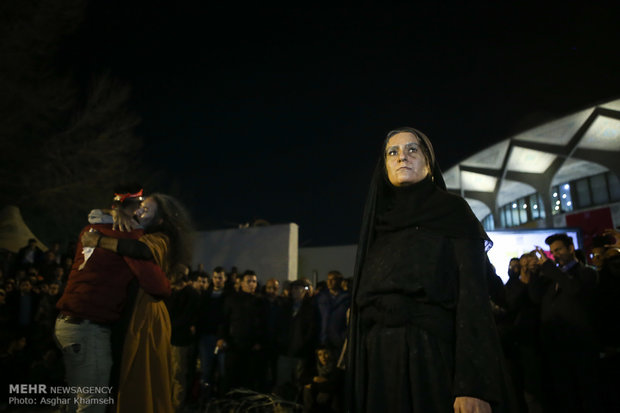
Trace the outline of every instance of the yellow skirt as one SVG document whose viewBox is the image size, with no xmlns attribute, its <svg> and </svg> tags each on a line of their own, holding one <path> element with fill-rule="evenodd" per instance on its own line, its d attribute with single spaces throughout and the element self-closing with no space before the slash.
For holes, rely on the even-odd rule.
<svg viewBox="0 0 620 413">
<path fill-rule="evenodd" d="M 171 323 L 168 312 L 163 300 L 157 300 L 139 288 L 136 300 L 134 310 L 127 332 L 124 344 L 120 371 L 119 388 L 117 404 L 117 413 L 173 413 L 172 396 L 172 389 Z"/>
</svg>

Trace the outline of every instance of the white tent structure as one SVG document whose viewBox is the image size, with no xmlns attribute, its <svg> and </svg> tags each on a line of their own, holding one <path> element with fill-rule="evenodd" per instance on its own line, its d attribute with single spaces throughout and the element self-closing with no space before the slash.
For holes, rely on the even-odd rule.
<svg viewBox="0 0 620 413">
<path fill-rule="evenodd" d="M 22 218 L 19 208 L 15 206 L 10 205 L 0 209 L 0 248 L 17 254 L 20 249 L 28 244 L 28 240 L 33 238 L 37 240 L 37 245 L 42 251 L 46 251 L 48 249 L 31 231 Z"/>
</svg>

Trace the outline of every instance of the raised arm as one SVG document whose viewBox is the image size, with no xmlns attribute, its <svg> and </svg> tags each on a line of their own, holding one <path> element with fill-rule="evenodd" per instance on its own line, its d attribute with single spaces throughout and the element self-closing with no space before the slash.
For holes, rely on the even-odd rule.
<svg viewBox="0 0 620 413">
<path fill-rule="evenodd" d="M 128 239 L 120 239 L 104 235 L 96 231 L 84 232 L 81 238 L 81 242 L 83 247 L 102 248 L 117 253 L 124 256 L 125 260 L 132 270 L 138 280 L 141 287 L 148 293 L 157 297 L 165 297 L 171 294 L 170 282 L 161 267 L 155 263 L 154 257 L 150 248 L 144 243 L 138 240 Z"/>
<path fill-rule="evenodd" d="M 122 238 L 123 239 L 106 236 L 97 231 L 90 232 L 85 232 L 82 236 L 81 240 L 84 247 L 103 248 L 120 254 L 121 255 L 143 260 L 153 260 L 154 258 L 151 250 L 146 244 L 138 240 Z"/>
</svg>

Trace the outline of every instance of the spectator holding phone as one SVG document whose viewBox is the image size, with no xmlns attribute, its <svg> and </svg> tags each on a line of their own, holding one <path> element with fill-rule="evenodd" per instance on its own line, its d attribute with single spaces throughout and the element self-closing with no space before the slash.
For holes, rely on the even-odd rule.
<svg viewBox="0 0 620 413">
<path fill-rule="evenodd" d="M 597 383 L 597 370 L 598 349 L 593 310 L 593 301 L 597 278 L 595 270 L 585 266 L 576 259 L 573 239 L 564 233 L 557 233 L 548 237 L 545 242 L 549 247 L 554 259 L 550 261 L 541 247 L 536 247 L 540 268 L 539 277 L 533 277 L 529 284 L 531 298 L 541 306 L 541 334 L 545 372 L 551 386 L 548 394 L 551 405 L 563 412 L 596 412 L 600 411 Z"/>
</svg>

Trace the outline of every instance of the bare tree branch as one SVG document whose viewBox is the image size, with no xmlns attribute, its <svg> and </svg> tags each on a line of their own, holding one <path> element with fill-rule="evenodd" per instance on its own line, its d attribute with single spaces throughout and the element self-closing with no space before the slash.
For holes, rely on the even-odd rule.
<svg viewBox="0 0 620 413">
<path fill-rule="evenodd" d="M 85 213 L 92 207 L 107 205 L 112 187 L 119 182 L 136 179 L 135 172 L 141 168 L 139 155 L 142 141 L 133 133 L 140 120 L 128 107 L 130 88 L 116 81 L 108 74 L 95 75 L 90 89 L 84 93 L 73 78 L 56 67 L 55 60 L 60 46 L 81 25 L 85 8 L 85 0 L 70 0 L 58 2 L 54 0 L 22 1 L 13 0 L 0 3 L 0 111 L 3 121 L 0 126 L 0 205 L 18 205 L 29 225 L 42 237 L 73 237 L 85 220 Z"/>
</svg>

